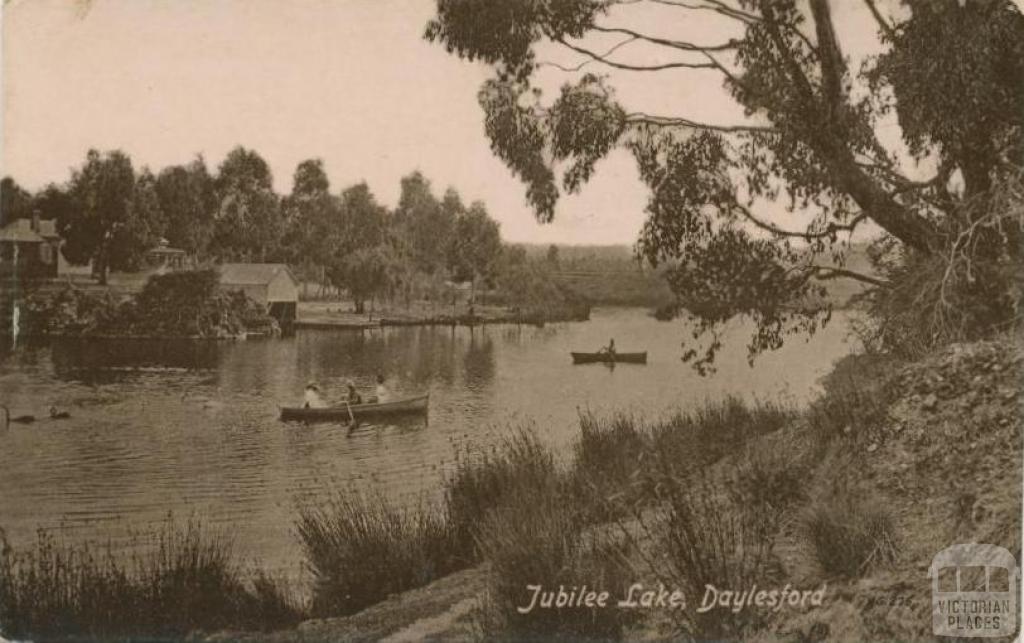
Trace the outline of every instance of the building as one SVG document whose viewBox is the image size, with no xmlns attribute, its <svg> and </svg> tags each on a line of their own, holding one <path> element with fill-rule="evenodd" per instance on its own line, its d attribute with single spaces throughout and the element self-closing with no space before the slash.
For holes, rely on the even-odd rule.
<svg viewBox="0 0 1024 643">
<path fill-rule="evenodd" d="M 157 273 L 160 274 L 181 270 L 185 270 L 191 268 L 191 262 L 187 252 L 181 249 L 170 247 L 167 239 L 161 238 L 157 246 L 147 251 L 146 255 L 146 259 L 149 266 L 156 269 Z"/>
<path fill-rule="evenodd" d="M 53 278 L 58 276 L 61 240 L 53 220 L 42 220 L 36 215 L 29 219 L 16 219 L 6 224 L 0 231 L 0 273 L 5 278 L 17 277 L 34 278 Z"/>
<path fill-rule="evenodd" d="M 219 266 L 220 288 L 226 291 L 241 291 L 260 305 L 264 307 L 268 314 L 277 319 L 283 329 L 289 328 L 296 318 L 299 289 L 299 282 L 286 264 L 278 264 L 231 263 Z"/>
</svg>

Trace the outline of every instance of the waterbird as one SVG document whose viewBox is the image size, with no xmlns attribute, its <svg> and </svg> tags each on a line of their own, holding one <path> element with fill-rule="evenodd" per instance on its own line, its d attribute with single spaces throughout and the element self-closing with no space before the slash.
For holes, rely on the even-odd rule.
<svg viewBox="0 0 1024 643">
<path fill-rule="evenodd" d="M 6 405 L 0 405 L 3 408 L 5 421 L 4 424 L 6 428 L 12 422 L 28 424 L 35 421 L 35 417 L 32 415 L 24 415 L 11 417 L 9 409 Z"/>
<path fill-rule="evenodd" d="M 50 415 L 51 419 L 65 419 L 70 418 L 70 413 L 66 411 L 58 411 L 55 406 L 51 406 L 49 410 Z"/>
</svg>

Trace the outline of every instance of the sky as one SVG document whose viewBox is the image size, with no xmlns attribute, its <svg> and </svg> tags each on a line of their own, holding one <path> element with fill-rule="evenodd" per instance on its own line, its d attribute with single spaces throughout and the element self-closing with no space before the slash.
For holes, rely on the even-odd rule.
<svg viewBox="0 0 1024 643">
<path fill-rule="evenodd" d="M 620 150 L 598 165 L 596 174 L 580 195 L 562 197 L 552 224 L 538 224 L 525 200 L 525 188 L 490 151 L 476 92 L 491 73 L 485 65 L 463 61 L 421 38 L 435 5 L 429 0 L 82 0 L 5 0 L 3 23 L 3 171 L 31 191 L 66 179 L 90 148 L 127 151 L 136 165 L 157 171 L 166 165 L 186 163 L 201 153 L 212 171 L 237 144 L 256 150 L 270 163 L 277 192 L 288 193 L 296 165 L 306 158 L 322 158 L 334 191 L 365 179 L 382 203 L 396 205 L 401 177 L 418 168 L 431 180 L 436 194 L 453 185 L 466 201 L 484 200 L 507 240 L 518 242 L 600 244 L 634 243 L 643 220 L 647 195 L 630 157 Z M 725 93 L 715 72 L 675 70 L 657 75 L 623 72 L 610 74 L 627 109 L 719 123 L 744 123 L 743 112 Z M 672 8 L 654 6 L 608 17 L 608 22 L 703 43 L 723 42 L 732 34 L 733 24 L 706 11 L 696 20 L 681 21 Z M 872 51 L 874 27 L 867 12 L 850 10 L 851 2 L 838 2 L 836 11 L 843 48 L 853 56 Z M 538 84 L 550 93 L 571 77 L 551 66 L 538 74 Z M 539 58 L 564 65 L 577 65 L 585 59 L 567 50 L 542 49 Z M 635 43 L 616 52 L 622 62 L 650 61 L 656 53 Z M 795 226 L 801 217 L 777 209 L 767 218 Z M 615 37 L 587 42 L 596 50 L 604 50 L 617 42 Z M 609 71 L 591 64 L 582 71 Z"/>
</svg>

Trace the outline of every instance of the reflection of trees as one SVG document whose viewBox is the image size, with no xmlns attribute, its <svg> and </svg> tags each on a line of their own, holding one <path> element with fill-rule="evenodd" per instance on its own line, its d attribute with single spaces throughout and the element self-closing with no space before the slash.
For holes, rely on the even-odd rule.
<svg viewBox="0 0 1024 643">
<path fill-rule="evenodd" d="M 109 378 L 111 372 L 147 368 L 158 368 L 197 370 L 214 370 L 220 365 L 218 342 L 177 339 L 143 340 L 111 340 L 92 338 L 86 339 L 68 338 L 54 341 L 51 354 L 56 377 L 60 379 L 74 379 L 88 381 L 95 381 Z"/>
<path fill-rule="evenodd" d="M 494 343 L 484 328 L 477 332 L 471 330 L 469 342 L 464 358 L 465 380 L 468 387 L 476 389 L 488 385 L 493 381 L 495 372 Z"/>
</svg>

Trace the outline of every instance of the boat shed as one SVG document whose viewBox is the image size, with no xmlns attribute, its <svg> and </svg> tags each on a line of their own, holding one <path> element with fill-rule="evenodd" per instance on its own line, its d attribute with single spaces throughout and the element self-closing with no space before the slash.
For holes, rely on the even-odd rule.
<svg viewBox="0 0 1024 643">
<path fill-rule="evenodd" d="M 230 263 L 220 265 L 220 286 L 225 291 L 242 291 L 253 300 L 266 308 L 268 314 L 276 318 L 283 328 L 291 327 L 296 317 L 299 289 L 299 282 L 287 265 L 275 263 Z"/>
</svg>

